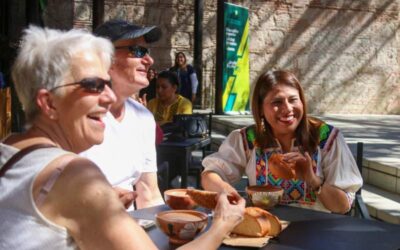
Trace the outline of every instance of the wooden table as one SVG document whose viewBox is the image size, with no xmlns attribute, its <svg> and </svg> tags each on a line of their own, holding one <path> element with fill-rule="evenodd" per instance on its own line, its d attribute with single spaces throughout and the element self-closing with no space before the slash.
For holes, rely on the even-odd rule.
<svg viewBox="0 0 400 250">
<path fill-rule="evenodd" d="M 400 225 L 391 224 L 373 220 L 367 220 L 355 218 L 349 216 L 325 213 L 304 209 L 286 206 L 278 206 L 270 211 L 281 219 L 290 221 L 290 225 L 275 239 L 274 239 L 261 249 L 305 249 L 310 250 L 314 249 L 323 250 L 361 249 L 382 250 L 391 249 L 393 250 L 400 249 Z M 146 232 L 160 249 L 174 249 L 177 247 L 169 244 L 167 236 L 162 233 L 157 227 L 153 227 Z M 154 219 L 155 214 L 161 211 L 169 210 L 168 206 L 164 205 L 130 212 L 134 218 Z M 221 245 L 220 249 L 247 249 Z"/>
<path fill-rule="evenodd" d="M 170 161 L 172 155 L 178 163 L 177 166 L 182 179 L 181 182 L 181 187 L 186 188 L 187 184 L 188 170 L 190 166 L 192 152 L 195 150 L 201 149 L 211 144 L 211 137 L 206 137 L 204 138 L 188 138 L 182 141 L 165 141 L 157 146 L 157 158 L 161 161 L 165 160 Z M 170 162 L 170 168 L 175 167 Z"/>
</svg>

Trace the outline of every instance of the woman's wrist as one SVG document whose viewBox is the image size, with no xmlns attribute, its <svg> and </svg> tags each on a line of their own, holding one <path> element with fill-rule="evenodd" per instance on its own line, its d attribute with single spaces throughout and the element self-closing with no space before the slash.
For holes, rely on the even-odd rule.
<svg viewBox="0 0 400 250">
<path fill-rule="evenodd" d="M 230 232 L 234 229 L 236 225 L 238 225 L 243 218 L 243 217 L 239 215 L 234 215 L 226 216 L 220 215 L 222 216 L 214 216 L 212 225 L 210 229 L 214 229 L 218 233 L 223 235 L 223 237 L 228 236 Z"/>
<path fill-rule="evenodd" d="M 321 178 L 317 176 L 314 180 L 309 183 L 309 187 L 310 186 L 312 191 L 317 194 L 320 194 L 322 190 L 322 187 L 324 183 L 324 180 Z"/>
</svg>

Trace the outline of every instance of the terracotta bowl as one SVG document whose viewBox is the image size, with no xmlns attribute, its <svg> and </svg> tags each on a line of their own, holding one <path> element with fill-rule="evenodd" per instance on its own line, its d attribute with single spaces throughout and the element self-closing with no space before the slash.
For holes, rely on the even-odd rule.
<svg viewBox="0 0 400 250">
<path fill-rule="evenodd" d="M 249 198 L 249 199 L 254 206 L 259 207 L 265 209 L 270 209 L 279 203 L 282 197 L 284 191 L 282 188 L 274 186 L 268 185 L 264 186 L 252 186 L 246 187 L 246 192 Z"/>
<path fill-rule="evenodd" d="M 187 189 L 169 189 L 171 190 L 166 190 L 164 193 L 164 199 L 167 205 L 173 209 L 186 209 L 188 210 L 193 209 L 197 206 L 196 204 L 188 194 L 186 194 Z"/>
<path fill-rule="evenodd" d="M 166 234 L 169 238 L 169 242 L 173 244 L 180 245 L 184 244 L 192 240 L 201 232 L 206 228 L 208 221 L 208 217 L 205 213 L 193 210 L 172 210 L 168 211 L 161 212 L 156 215 L 156 224 L 161 231 Z"/>
</svg>

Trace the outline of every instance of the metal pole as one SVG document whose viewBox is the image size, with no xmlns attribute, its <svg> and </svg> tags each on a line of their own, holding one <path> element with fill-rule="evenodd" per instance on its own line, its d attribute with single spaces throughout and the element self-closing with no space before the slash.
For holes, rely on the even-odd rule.
<svg viewBox="0 0 400 250">
<path fill-rule="evenodd" d="M 35 25 L 43 27 L 43 22 L 41 16 L 40 9 L 40 5 L 39 1 L 26 0 L 26 16 L 28 24 L 35 24 Z"/>
<path fill-rule="evenodd" d="M 203 87 L 202 66 L 202 40 L 203 42 L 202 36 L 202 32 L 203 10 L 203 0 L 196 0 L 194 8 L 195 12 L 194 27 L 194 67 L 196 70 L 199 84 L 198 86 L 198 90 L 196 100 L 201 100 L 202 91 L 201 91 Z M 200 105 L 202 106 L 202 104 L 200 101 Z"/>
<path fill-rule="evenodd" d="M 225 0 L 218 0 L 217 9 L 217 35 L 216 58 L 216 71 L 215 94 L 215 106 L 216 114 L 223 114 L 222 103 L 222 92 L 223 70 L 223 62 L 224 54 L 223 50 L 224 34 L 224 6 Z"/>
<path fill-rule="evenodd" d="M 103 23 L 104 19 L 104 0 L 93 0 L 93 7 L 92 12 L 93 10 L 92 30 L 95 30 L 97 26 L 98 26 Z"/>
<path fill-rule="evenodd" d="M 8 4 L 7 19 L 7 33 L 9 44 L 9 49 L 10 57 L 8 58 L 10 66 L 16 55 L 17 46 L 19 42 L 22 31 L 31 20 L 27 20 L 28 16 L 27 10 L 28 10 L 27 1 L 17 1 L 7 0 Z M 11 90 L 11 132 L 21 132 L 25 123 L 24 114 L 21 103 L 19 101 L 13 84 L 10 77 L 8 77 L 7 80 L 9 82 Z M 9 67 L 6 73 L 8 76 L 10 68 Z"/>
</svg>

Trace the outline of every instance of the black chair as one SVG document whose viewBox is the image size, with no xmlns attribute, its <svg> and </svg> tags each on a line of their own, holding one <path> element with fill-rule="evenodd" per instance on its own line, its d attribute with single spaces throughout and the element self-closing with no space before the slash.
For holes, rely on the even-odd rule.
<svg viewBox="0 0 400 250">
<path fill-rule="evenodd" d="M 164 191 L 170 188 L 169 183 L 169 165 L 168 161 L 165 161 L 163 162 L 157 166 L 158 169 L 157 174 L 158 178 L 158 183 L 159 189 L 162 195 L 164 192 Z"/>
<path fill-rule="evenodd" d="M 212 132 L 212 112 L 208 113 L 207 126 L 208 124 L 208 137 L 211 138 Z M 206 151 L 210 151 L 211 147 L 211 144 L 207 146 L 202 149 L 203 157 L 203 158 L 207 155 L 211 153 Z"/>
<path fill-rule="evenodd" d="M 367 208 L 361 196 L 362 186 L 356 193 L 351 214 L 355 217 L 366 219 L 371 219 Z M 362 141 L 357 143 L 356 158 L 356 162 L 359 170 L 362 175 L 362 167 L 363 167 L 362 163 L 363 159 L 363 145 Z"/>
</svg>

